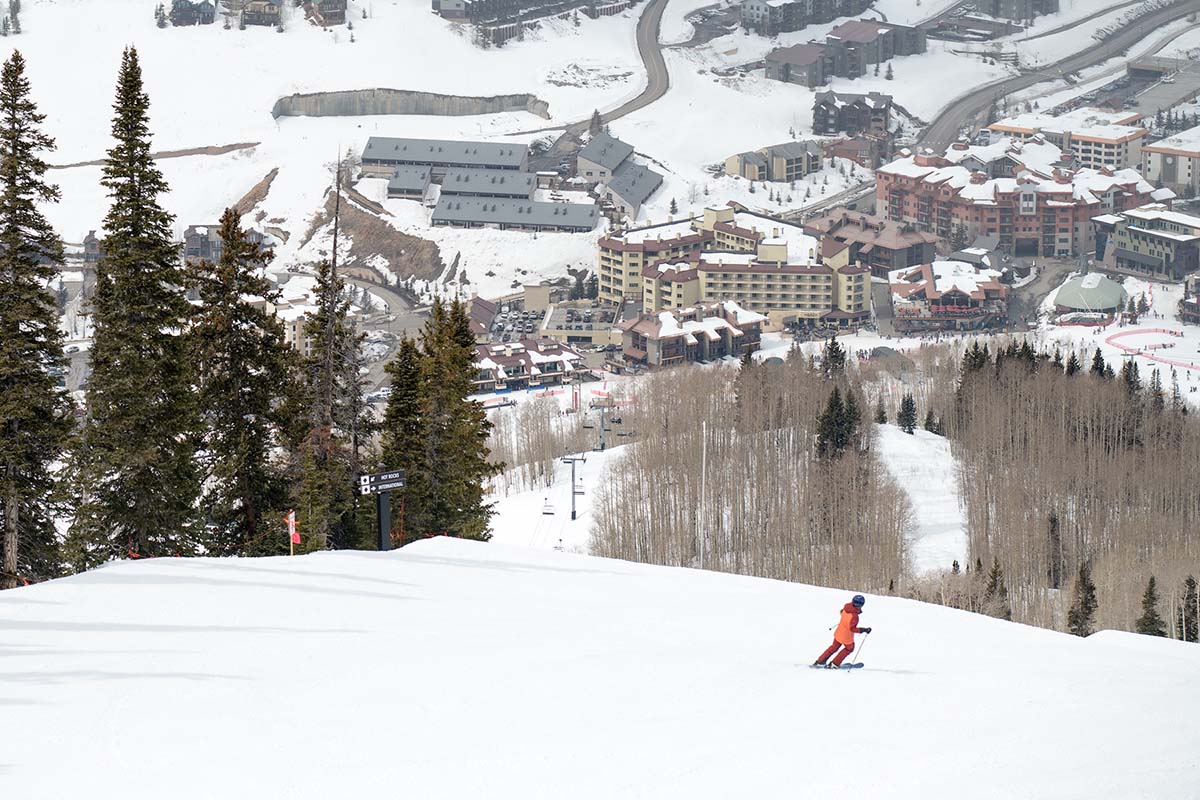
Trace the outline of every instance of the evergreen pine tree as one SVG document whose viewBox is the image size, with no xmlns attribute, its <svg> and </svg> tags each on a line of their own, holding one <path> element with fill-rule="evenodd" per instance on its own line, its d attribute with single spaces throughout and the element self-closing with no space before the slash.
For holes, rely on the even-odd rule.
<svg viewBox="0 0 1200 800">
<path fill-rule="evenodd" d="M 1142 615 L 1136 622 L 1135 629 L 1137 633 L 1145 635 L 1163 637 L 1167 635 L 1166 624 L 1157 611 L 1158 598 L 1155 577 L 1151 575 L 1142 599 Z"/>
<path fill-rule="evenodd" d="M 1124 363 L 1121 372 L 1121 378 L 1124 383 L 1129 396 L 1133 397 L 1137 395 L 1141 392 L 1142 388 L 1138 366 L 1131 358 Z"/>
<path fill-rule="evenodd" d="M 1172 366 L 1171 374 L 1170 408 L 1177 413 L 1183 412 L 1185 407 L 1179 384 L 1176 370 Z"/>
<path fill-rule="evenodd" d="M 597 136 L 603 132 L 603 123 L 599 110 L 595 109 L 590 119 L 588 132 L 591 137 Z"/>
<path fill-rule="evenodd" d="M 297 501 L 297 519 L 307 549 L 348 548 L 356 544 L 359 538 L 355 518 L 356 502 L 352 484 L 355 476 L 353 431 L 356 420 L 352 396 L 358 389 L 357 351 L 358 341 L 348 319 L 349 305 L 342 280 L 331 259 L 319 263 L 315 288 L 316 312 L 305 321 L 304 330 L 310 353 L 304 364 L 305 396 L 307 424 L 299 461 L 300 473 Z"/>
<path fill-rule="evenodd" d="M 902 399 L 900 408 L 897 418 L 897 423 L 905 433 L 913 434 L 916 427 L 916 406 L 913 397 L 909 394 L 905 394 Z"/>
<path fill-rule="evenodd" d="M 1179 624 L 1180 638 L 1187 642 L 1200 642 L 1200 596 L 1198 592 L 1197 579 L 1190 575 L 1185 579 L 1183 592 L 1180 602 L 1179 615 L 1177 620 Z"/>
<path fill-rule="evenodd" d="M 428 478 L 424 457 L 424 445 L 427 434 L 422 413 L 425 392 L 422 382 L 422 357 L 415 341 L 406 336 L 402 339 L 396 355 L 384 368 L 391 379 L 392 392 L 388 399 L 381 431 L 381 464 L 384 469 L 401 469 L 405 471 L 405 486 L 400 496 L 393 494 L 393 500 L 403 500 L 393 504 L 393 512 L 399 521 L 401 545 L 410 541 L 426 529 L 426 513 Z"/>
<path fill-rule="evenodd" d="M 1158 412 L 1164 411 L 1166 406 L 1166 399 L 1163 388 L 1159 371 L 1156 369 L 1152 371 L 1149 385 L 1146 390 L 1148 394 L 1150 407 L 1153 411 Z"/>
<path fill-rule="evenodd" d="M 1096 348 L 1092 361 L 1090 369 L 1090 374 L 1100 377 L 1105 377 L 1107 366 L 1099 348 Z"/>
<path fill-rule="evenodd" d="M 825 408 L 817 418 L 817 454 L 822 457 L 833 457 L 841 453 L 842 433 L 845 415 L 845 409 L 839 387 L 835 385 L 831 391 Z"/>
<path fill-rule="evenodd" d="M 1007 589 L 1005 585 L 1003 572 L 998 559 L 994 559 L 993 567 L 989 571 L 984 596 L 984 610 L 988 615 L 1007 620 L 1011 620 L 1011 608 L 1009 602 Z"/>
<path fill-rule="evenodd" d="M 470 398 L 474 373 L 475 345 L 465 304 L 456 299 L 448 309 L 439 301 L 435 303 L 422 335 L 424 400 L 423 413 L 426 427 L 425 458 L 429 478 L 428 523 L 430 531 L 485 541 L 491 537 L 486 528 L 493 509 L 483 501 L 485 479 L 496 473 L 502 465 L 489 464 L 486 443 L 491 426 L 481 405 Z"/>
<path fill-rule="evenodd" d="M 935 432 L 936 422 L 932 409 L 928 409 L 924 419 L 923 429 L 929 432 Z"/>
<path fill-rule="evenodd" d="M 1076 353 L 1072 352 L 1066 362 L 1064 372 L 1068 377 L 1076 375 L 1082 368 Z"/>
<path fill-rule="evenodd" d="M 1068 630 L 1071 634 L 1085 638 L 1093 632 L 1094 618 L 1098 605 L 1096 594 L 1096 588 L 1091 577 L 1090 562 L 1084 561 L 1080 565 L 1073 595 L 1073 601 L 1068 611 Z"/>
<path fill-rule="evenodd" d="M 216 555 L 241 555 L 282 550 L 283 537 L 268 538 L 268 531 L 279 532 L 278 520 L 287 506 L 289 491 L 282 463 L 272 455 L 286 449 L 289 426 L 287 398 L 292 397 L 293 351 L 285 342 L 281 321 L 245 298 L 252 296 L 271 298 L 274 292 L 262 272 L 273 256 L 259 245 L 247 241 L 236 210 L 227 208 L 220 220 L 221 255 L 217 263 L 202 262 L 191 272 L 199 303 L 191 333 L 202 427 L 203 494 L 200 505 L 205 523 L 202 539 L 206 552 Z"/>
<path fill-rule="evenodd" d="M 38 206 L 58 201 L 59 189 L 44 179 L 48 166 L 41 155 L 54 149 L 54 140 L 40 130 L 44 117 L 32 102 L 22 54 L 15 50 L 0 72 L 0 360 L 0 560 L 0 589 L 17 586 L 21 577 L 34 581 L 58 575 L 59 560 L 50 498 L 55 485 L 49 467 L 59 457 L 70 429 L 68 405 L 48 369 L 63 359 L 55 300 L 43 287 L 51 281 L 63 259 L 61 243 Z"/>
<path fill-rule="evenodd" d="M 878 399 L 875 415 L 875 422 L 878 424 L 887 424 L 887 415 L 882 396 Z"/>
<path fill-rule="evenodd" d="M 671 197 L 669 205 L 669 214 L 674 215 L 678 213 L 678 206 L 675 198 Z"/>
<path fill-rule="evenodd" d="M 843 447 L 849 446 L 854 439 L 862 419 L 862 410 L 857 396 L 853 390 L 848 389 L 845 398 L 845 411 L 842 428 L 843 432 Z"/>
<path fill-rule="evenodd" d="M 822 373 L 826 379 L 839 378 L 845 375 L 847 358 L 845 350 L 835 337 L 830 337 L 823 351 L 822 364 Z"/>
<path fill-rule="evenodd" d="M 91 356 L 93 370 L 88 391 L 89 418 L 83 429 L 76 459 L 79 505 L 68 542 L 76 567 L 89 567 L 105 559 L 127 555 L 155 556 L 190 552 L 194 543 L 195 501 L 200 488 L 194 458 L 197 422 L 186 328 L 191 309 L 184 295 L 185 278 L 171 230 L 173 218 L 158 203 L 168 187 L 151 156 L 148 108 L 137 51 L 127 47 L 122 58 L 112 130 L 116 143 L 108 152 L 101 178 L 112 202 L 104 221 L 103 254 L 98 264 L 93 303 L 95 336 Z"/>
</svg>

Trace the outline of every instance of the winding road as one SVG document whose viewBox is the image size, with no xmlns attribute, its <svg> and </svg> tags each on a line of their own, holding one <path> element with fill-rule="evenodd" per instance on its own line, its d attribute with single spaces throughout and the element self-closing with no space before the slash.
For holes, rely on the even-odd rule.
<svg viewBox="0 0 1200 800">
<path fill-rule="evenodd" d="M 612 110 L 601 114 L 602 121 L 606 124 L 647 106 L 664 96 L 670 85 L 669 73 L 663 55 L 663 48 L 659 40 L 662 16 L 669 0 L 649 0 L 642 12 L 636 27 L 636 44 L 647 75 L 647 84 L 638 95 Z M 506 135 L 522 135 L 562 130 L 571 136 L 578 136 L 587 130 L 590 123 L 589 118 L 574 123 L 514 132 Z"/>
<path fill-rule="evenodd" d="M 1200 0 L 1186 0 L 1186 2 L 1153 12 L 1132 23 L 1107 40 L 1037 70 L 982 86 L 955 99 L 935 118 L 917 141 L 920 146 L 942 151 L 958 138 L 965 127 L 984 115 L 996 99 L 1046 81 L 1059 79 L 1064 76 L 1101 63 L 1119 55 L 1165 25 L 1200 11 Z"/>
</svg>

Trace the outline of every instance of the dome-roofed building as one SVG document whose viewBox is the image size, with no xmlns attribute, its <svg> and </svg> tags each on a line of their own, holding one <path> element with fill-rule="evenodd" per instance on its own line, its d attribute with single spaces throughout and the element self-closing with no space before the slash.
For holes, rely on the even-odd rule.
<svg viewBox="0 0 1200 800">
<path fill-rule="evenodd" d="M 1090 273 L 1072 278 L 1062 284 L 1057 291 L 1054 302 L 1057 313 L 1061 314 L 1080 313 L 1117 313 L 1124 309 L 1128 301 L 1128 295 L 1120 283 L 1097 273 Z"/>
</svg>

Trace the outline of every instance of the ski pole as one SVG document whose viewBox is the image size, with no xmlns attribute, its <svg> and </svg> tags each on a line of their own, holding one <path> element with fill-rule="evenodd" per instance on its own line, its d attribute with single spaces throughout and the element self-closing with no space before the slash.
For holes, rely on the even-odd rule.
<svg viewBox="0 0 1200 800">
<path fill-rule="evenodd" d="M 861 659 L 862 651 L 865 650 L 866 637 L 868 637 L 870 633 L 863 633 L 864 641 L 862 646 L 859 650 L 859 659 Z M 849 673 L 855 671 L 852 669 L 846 671 Z"/>
</svg>

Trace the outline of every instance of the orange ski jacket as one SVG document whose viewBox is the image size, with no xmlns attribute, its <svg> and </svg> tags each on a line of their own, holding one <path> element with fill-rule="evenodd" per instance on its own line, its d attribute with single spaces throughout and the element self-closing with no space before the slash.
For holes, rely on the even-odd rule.
<svg viewBox="0 0 1200 800">
<path fill-rule="evenodd" d="M 842 609 L 840 621 L 835 633 L 835 641 L 845 645 L 852 645 L 854 641 L 854 634 L 861 632 L 858 623 L 861 611 L 851 603 L 847 603 Z"/>
</svg>

